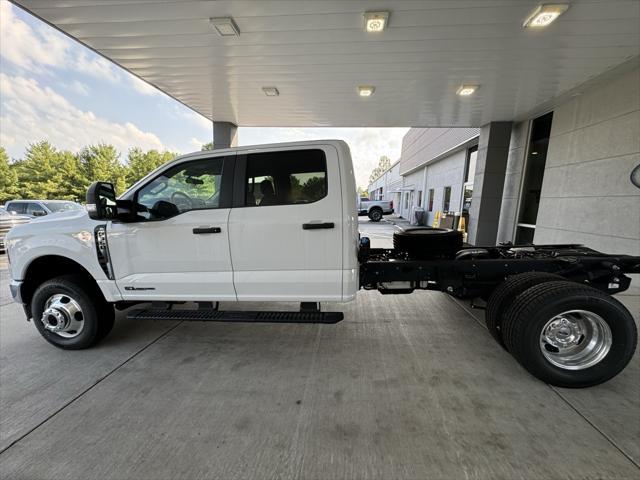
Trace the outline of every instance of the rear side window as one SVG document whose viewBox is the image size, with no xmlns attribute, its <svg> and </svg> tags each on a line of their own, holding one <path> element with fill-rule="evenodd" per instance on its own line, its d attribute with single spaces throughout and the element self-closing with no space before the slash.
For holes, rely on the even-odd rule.
<svg viewBox="0 0 640 480">
<path fill-rule="evenodd" d="M 26 211 L 26 203 L 24 202 L 10 202 L 6 208 L 8 212 L 13 213 L 20 214 L 24 214 Z"/>
<path fill-rule="evenodd" d="M 26 213 L 29 215 L 34 215 L 36 212 L 45 214 L 47 213 L 45 209 L 40 205 L 36 203 L 32 202 L 31 201 L 28 205 L 26 209 Z"/>
<path fill-rule="evenodd" d="M 245 206 L 264 206 L 313 203 L 327 196 L 327 173 L 325 153 L 321 150 L 297 150 L 295 151 L 274 152 L 251 154 L 247 155 L 247 170 Z"/>
</svg>

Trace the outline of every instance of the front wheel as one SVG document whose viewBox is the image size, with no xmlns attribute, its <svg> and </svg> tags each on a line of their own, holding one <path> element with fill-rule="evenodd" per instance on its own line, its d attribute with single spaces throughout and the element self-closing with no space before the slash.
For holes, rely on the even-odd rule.
<svg viewBox="0 0 640 480">
<path fill-rule="evenodd" d="M 383 215 L 383 213 L 381 209 L 377 208 L 373 208 L 369 213 L 368 215 L 369 219 L 373 222 L 378 222 L 382 219 Z"/>
<path fill-rule="evenodd" d="M 36 289 L 32 299 L 31 306 L 34 324 L 45 340 L 57 347 L 64 349 L 82 349 L 91 347 L 107 335 L 113 326 L 114 320 L 114 314 L 113 307 L 105 301 L 98 292 L 86 286 L 88 282 L 82 277 L 75 275 L 65 275 L 46 281 Z"/>
<path fill-rule="evenodd" d="M 624 306 L 610 295 L 588 286 L 566 281 L 552 281 L 533 286 L 517 297 L 503 317 L 502 337 L 508 350 L 528 371 L 538 378 L 555 386 L 578 388 L 596 385 L 611 379 L 624 369 L 633 356 L 637 342 L 637 328 L 632 316 Z"/>
</svg>

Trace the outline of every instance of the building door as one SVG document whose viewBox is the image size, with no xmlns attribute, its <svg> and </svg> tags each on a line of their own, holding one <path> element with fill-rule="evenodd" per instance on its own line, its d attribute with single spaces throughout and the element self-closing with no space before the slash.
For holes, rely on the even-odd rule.
<svg viewBox="0 0 640 480">
<path fill-rule="evenodd" d="M 533 243 L 541 194 L 552 122 L 553 111 L 533 120 L 525 164 L 524 173 L 518 217 L 518 221 L 516 226 L 515 239 L 515 244 L 528 244 Z"/>
</svg>

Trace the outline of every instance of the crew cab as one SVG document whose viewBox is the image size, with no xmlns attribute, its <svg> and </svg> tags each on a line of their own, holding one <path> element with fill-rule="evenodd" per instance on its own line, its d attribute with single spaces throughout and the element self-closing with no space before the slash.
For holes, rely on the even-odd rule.
<svg viewBox="0 0 640 480">
<path fill-rule="evenodd" d="M 371 200 L 365 197 L 358 197 L 357 206 L 359 216 L 368 216 L 371 221 L 378 222 L 386 215 L 394 213 L 393 205 L 393 201 L 375 200 Z"/>
<path fill-rule="evenodd" d="M 464 246 L 460 232 L 433 228 L 398 230 L 394 235 L 394 249 L 375 249 L 359 235 L 354 174 L 348 146 L 343 141 L 327 140 L 249 147 L 194 153 L 177 158 L 142 178 L 117 199 L 111 183 L 95 182 L 87 191 L 87 211 L 71 211 L 40 218 L 12 229 L 7 237 L 12 293 L 45 340 L 65 350 L 92 347 L 109 333 L 114 323 L 114 309 L 126 309 L 130 318 L 225 321 L 334 323 L 343 319 L 343 313 L 320 311 L 320 302 L 349 302 L 364 288 L 385 294 L 408 294 L 418 289 L 435 290 L 485 306 L 487 326 L 493 337 L 535 376 L 554 385 L 581 387 L 602 383 L 626 367 L 635 350 L 638 332 L 630 312 L 610 295 L 628 289 L 630 280 L 626 273 L 640 273 L 640 257 L 604 254 L 579 245 Z M 225 312 L 218 310 L 219 301 L 300 301 L 300 312 Z M 197 301 L 198 309 L 173 309 L 172 305 Z"/>
</svg>

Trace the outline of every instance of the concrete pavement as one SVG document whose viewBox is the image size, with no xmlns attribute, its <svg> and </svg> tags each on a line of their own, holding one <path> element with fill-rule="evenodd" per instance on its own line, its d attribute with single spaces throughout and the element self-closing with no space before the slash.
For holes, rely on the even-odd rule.
<svg viewBox="0 0 640 480">
<path fill-rule="evenodd" d="M 420 292 L 405 296 L 382 296 L 375 292 L 363 292 L 354 303 L 326 307 L 345 311 L 345 320 L 337 325 L 297 325 L 137 322 L 119 318 L 113 333 L 96 348 L 79 352 L 59 351 L 42 340 L 32 325 L 25 322 L 17 304 L 0 306 L 0 473 L 3 478 L 97 478 L 299 478 L 335 479 L 350 478 L 511 479 L 586 478 L 637 479 L 640 475 L 640 363 L 637 355 L 623 373 L 604 385 L 582 391 L 551 388 L 527 374 L 503 349 L 497 347 L 482 324 L 482 315 L 438 292 Z M 391 240 L 390 225 L 362 222 L 363 234 L 377 233 L 378 247 Z M 293 308 L 297 305 L 252 305 L 243 308 Z M 6 289 L 6 272 L 0 263 L 2 289 Z M 227 304 L 222 307 L 239 310 L 239 305 Z M 637 299 L 625 298 L 632 308 Z"/>
</svg>

